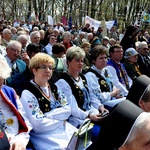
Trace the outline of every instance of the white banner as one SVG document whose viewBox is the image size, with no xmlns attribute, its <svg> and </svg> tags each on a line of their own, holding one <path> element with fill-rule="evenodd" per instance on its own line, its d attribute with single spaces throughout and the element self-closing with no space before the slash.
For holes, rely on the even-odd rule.
<svg viewBox="0 0 150 150">
<path fill-rule="evenodd" d="M 86 16 L 85 19 L 85 24 L 88 23 L 90 24 L 90 28 L 93 27 L 94 27 L 94 30 L 97 31 L 98 27 L 101 26 L 101 21 L 99 21 L 89 17 L 90 16 Z M 106 21 L 105 24 L 106 22 L 106 27 L 109 29 L 113 26 L 114 22 L 114 20 L 112 21 Z"/>
<path fill-rule="evenodd" d="M 54 21 L 53 19 L 52 16 L 48 15 L 48 24 L 52 25 L 53 27 Z"/>
</svg>

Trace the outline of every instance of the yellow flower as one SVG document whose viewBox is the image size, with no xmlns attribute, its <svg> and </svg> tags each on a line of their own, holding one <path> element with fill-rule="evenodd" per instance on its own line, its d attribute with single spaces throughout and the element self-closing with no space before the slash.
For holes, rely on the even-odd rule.
<svg viewBox="0 0 150 150">
<path fill-rule="evenodd" d="M 10 118 L 8 119 L 7 119 L 6 123 L 9 127 L 10 126 L 14 123 L 14 120 L 11 118 Z"/>
</svg>

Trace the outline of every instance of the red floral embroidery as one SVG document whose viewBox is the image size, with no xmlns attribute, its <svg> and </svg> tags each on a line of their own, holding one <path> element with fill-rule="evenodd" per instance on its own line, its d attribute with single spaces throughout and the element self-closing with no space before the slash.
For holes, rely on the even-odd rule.
<svg viewBox="0 0 150 150">
<path fill-rule="evenodd" d="M 3 138 L 4 137 L 4 133 L 0 131 L 0 138 Z"/>
</svg>

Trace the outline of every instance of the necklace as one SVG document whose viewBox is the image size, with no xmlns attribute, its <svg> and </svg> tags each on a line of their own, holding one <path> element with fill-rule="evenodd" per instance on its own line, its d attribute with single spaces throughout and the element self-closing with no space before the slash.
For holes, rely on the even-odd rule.
<svg viewBox="0 0 150 150">
<path fill-rule="evenodd" d="M 49 83 L 47 83 L 48 91 L 48 93 L 45 88 L 41 88 L 33 79 L 33 83 L 34 82 L 36 86 L 39 90 L 46 98 L 50 99 L 50 89 L 51 91 Z"/>
<path fill-rule="evenodd" d="M 77 78 L 74 78 L 68 71 L 68 75 L 76 82 L 79 82 L 80 80 L 80 76 L 77 76 Z"/>
</svg>

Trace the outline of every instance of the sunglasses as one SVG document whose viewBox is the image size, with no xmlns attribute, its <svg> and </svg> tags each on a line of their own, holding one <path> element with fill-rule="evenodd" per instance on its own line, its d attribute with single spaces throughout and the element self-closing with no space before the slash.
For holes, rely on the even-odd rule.
<svg viewBox="0 0 150 150">
<path fill-rule="evenodd" d="M 143 48 L 143 50 L 148 50 L 148 48 Z"/>
</svg>

